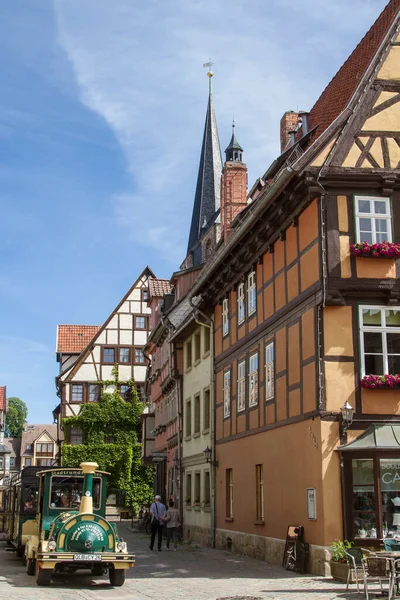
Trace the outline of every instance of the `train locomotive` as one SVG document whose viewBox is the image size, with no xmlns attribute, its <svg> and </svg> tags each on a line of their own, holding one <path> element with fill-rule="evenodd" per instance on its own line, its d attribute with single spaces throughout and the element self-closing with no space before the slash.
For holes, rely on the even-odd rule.
<svg viewBox="0 0 400 600">
<path fill-rule="evenodd" d="M 53 570 L 62 571 L 66 569 L 90 569 L 93 576 L 100 576 L 108 571 L 111 585 L 120 587 L 124 583 L 126 570 L 134 565 L 135 555 L 128 553 L 127 544 L 119 535 L 116 525 L 105 518 L 106 480 L 108 474 L 97 470 L 97 463 L 84 462 L 80 465 L 81 469 L 65 468 L 48 469 L 37 474 L 39 478 L 38 509 L 36 520 L 36 533 L 27 539 L 25 547 L 25 557 L 28 575 L 36 575 L 36 583 L 41 586 L 50 585 Z"/>
</svg>

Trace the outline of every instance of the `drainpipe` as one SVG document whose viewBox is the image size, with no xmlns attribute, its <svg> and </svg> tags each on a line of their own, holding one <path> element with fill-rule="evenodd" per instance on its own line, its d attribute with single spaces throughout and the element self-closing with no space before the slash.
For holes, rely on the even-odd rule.
<svg viewBox="0 0 400 600">
<path fill-rule="evenodd" d="M 194 318 L 197 323 L 210 329 L 210 401 L 211 407 L 210 422 L 211 420 L 210 428 L 211 448 L 212 452 L 210 465 L 211 467 L 210 471 L 211 475 L 210 480 L 210 514 L 211 518 L 210 529 L 210 537 L 211 547 L 215 549 L 216 543 L 216 520 L 215 499 L 216 465 L 216 444 L 215 427 L 216 423 L 215 406 L 215 383 L 214 360 L 214 321 L 193 304 L 193 298 L 189 296 L 189 302 L 192 308 Z M 206 322 L 198 320 L 197 314 L 200 314 Z"/>
</svg>

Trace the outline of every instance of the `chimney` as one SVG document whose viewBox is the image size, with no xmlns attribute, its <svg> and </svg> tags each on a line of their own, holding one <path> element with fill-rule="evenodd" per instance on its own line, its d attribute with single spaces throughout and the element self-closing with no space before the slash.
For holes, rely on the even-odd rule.
<svg viewBox="0 0 400 600">
<path fill-rule="evenodd" d="M 287 111 L 281 119 L 280 124 L 280 136 L 281 152 L 283 152 L 287 145 L 289 141 L 289 132 L 297 129 L 298 124 L 298 120 L 299 114 L 293 111 Z"/>
<path fill-rule="evenodd" d="M 302 130 L 302 134 L 305 135 L 307 134 L 309 129 L 308 122 L 308 117 L 309 113 L 306 111 L 300 111 L 298 115 L 301 123 Z"/>
<path fill-rule="evenodd" d="M 220 207 L 221 223 L 221 236 L 226 244 L 226 242 L 231 231 L 231 225 L 236 217 L 247 205 L 247 168 L 245 164 L 241 162 L 230 161 L 226 161 L 223 168 L 221 180 L 221 203 Z"/>
</svg>

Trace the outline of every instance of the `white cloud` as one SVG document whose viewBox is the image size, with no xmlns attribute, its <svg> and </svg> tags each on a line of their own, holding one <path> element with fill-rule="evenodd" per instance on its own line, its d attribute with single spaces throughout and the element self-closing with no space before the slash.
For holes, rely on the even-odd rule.
<svg viewBox="0 0 400 600">
<path fill-rule="evenodd" d="M 158 249 L 177 266 L 184 257 L 193 201 L 207 97 L 207 80 L 200 66 L 210 56 L 215 60 L 214 99 L 222 148 L 228 144 L 232 117 L 236 118 L 238 138 L 245 151 L 245 159 L 249 167 L 249 185 L 261 175 L 279 152 L 279 120 L 285 110 L 311 107 L 345 57 L 341 54 L 351 51 L 384 5 L 385 1 L 355 0 L 350 5 L 344 0 L 331 0 L 322 4 L 316 0 L 302 0 L 296 3 L 288 0 L 277 0 L 266 3 L 259 0 L 240 0 L 236 2 L 204 0 L 176 0 L 167 3 L 160 0 L 148 0 L 147 4 L 123 0 L 55 0 L 59 39 L 72 65 L 84 104 L 101 115 L 112 129 L 124 152 L 132 188 L 123 190 L 113 198 L 118 222 L 136 242 Z"/>
</svg>

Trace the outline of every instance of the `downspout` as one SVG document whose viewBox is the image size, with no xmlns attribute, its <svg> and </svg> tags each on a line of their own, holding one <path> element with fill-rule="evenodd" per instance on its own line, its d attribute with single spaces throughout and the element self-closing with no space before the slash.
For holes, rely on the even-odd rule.
<svg viewBox="0 0 400 600">
<path fill-rule="evenodd" d="M 189 295 L 189 300 L 193 313 L 195 321 L 200 325 L 210 328 L 210 405 L 210 422 L 211 453 L 210 472 L 211 473 L 210 482 L 210 546 L 215 549 L 216 541 L 216 521 L 215 498 L 216 466 L 216 443 L 215 428 L 216 424 L 215 403 L 215 382 L 214 359 L 214 321 L 193 304 L 192 297 Z M 200 314 L 206 322 L 198 320 L 197 314 Z"/>
</svg>

